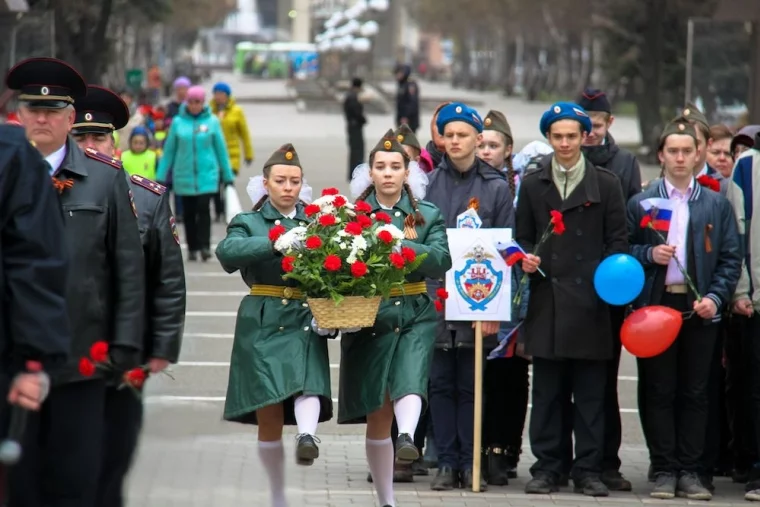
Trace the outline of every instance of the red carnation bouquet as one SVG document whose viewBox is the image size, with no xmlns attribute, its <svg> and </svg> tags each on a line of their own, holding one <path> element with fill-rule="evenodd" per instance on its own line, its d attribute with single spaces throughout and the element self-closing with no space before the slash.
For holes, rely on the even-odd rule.
<svg viewBox="0 0 760 507">
<path fill-rule="evenodd" d="M 276 226 L 270 230 L 270 240 L 274 241 L 274 248 L 283 254 L 282 267 L 286 274 L 282 278 L 295 280 L 306 296 L 321 328 L 336 328 L 320 321 L 312 303 L 316 300 L 330 300 L 334 307 L 341 304 L 346 298 L 389 298 L 392 289 L 403 287 L 407 275 L 419 268 L 427 254 L 417 255 L 412 248 L 402 246 L 404 232 L 392 224 L 392 218 L 384 212 L 371 213 L 371 206 L 362 200 L 352 203 L 336 189 L 329 188 L 322 191 L 322 196 L 306 206 L 305 213 L 310 220 L 306 226 L 296 227 L 286 232 L 283 226 Z"/>
<path fill-rule="evenodd" d="M 89 353 L 89 357 L 81 357 L 79 363 L 79 373 L 85 377 L 90 377 L 94 375 L 98 369 L 114 374 L 121 374 L 122 383 L 118 388 L 129 388 L 139 395 L 145 381 L 150 374 L 150 369 L 148 365 L 139 366 L 129 370 L 121 371 L 109 361 L 109 344 L 104 341 L 97 341 L 91 347 Z M 168 377 L 173 378 L 168 372 L 163 371 Z"/>
<path fill-rule="evenodd" d="M 537 256 L 540 249 L 545 242 L 553 235 L 562 235 L 565 231 L 564 217 L 561 212 L 556 210 L 550 210 L 550 220 L 539 241 L 535 246 L 532 254 Z M 520 281 L 520 283 L 513 299 L 514 304 L 519 305 L 528 282 L 528 274 L 524 273 Z M 538 271 L 544 276 L 543 271 Z"/>
</svg>

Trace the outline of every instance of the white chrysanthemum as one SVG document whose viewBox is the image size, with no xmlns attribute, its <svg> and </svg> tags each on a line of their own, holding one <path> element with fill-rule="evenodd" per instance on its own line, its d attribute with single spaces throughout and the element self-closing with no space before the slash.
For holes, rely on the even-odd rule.
<svg viewBox="0 0 760 507">
<path fill-rule="evenodd" d="M 332 205 L 333 202 L 336 196 L 332 195 L 326 195 L 320 197 L 313 201 L 312 205 L 313 204 L 323 207 L 327 205 Z"/>
<path fill-rule="evenodd" d="M 276 241 L 274 247 L 280 252 L 286 252 L 304 240 L 306 236 L 307 227 L 297 226 L 281 235 Z"/>
<path fill-rule="evenodd" d="M 342 242 L 338 243 L 339 248 L 344 249 L 344 250 L 348 248 L 348 246 L 345 242 Z"/>
<path fill-rule="evenodd" d="M 357 260 L 356 253 L 352 251 L 347 258 L 346 261 L 348 264 L 352 264 L 356 262 Z"/>
<path fill-rule="evenodd" d="M 366 250 L 368 246 L 367 242 L 365 238 L 361 236 L 354 236 L 352 242 L 352 250 L 358 251 L 362 251 Z"/>
<path fill-rule="evenodd" d="M 376 233 L 377 235 L 382 231 L 387 231 L 391 234 L 394 239 L 399 240 L 404 239 L 404 234 L 402 230 L 392 224 L 386 224 L 377 228 Z"/>
<path fill-rule="evenodd" d="M 339 216 L 336 216 L 335 218 L 335 222 L 336 224 L 341 223 L 341 220 Z"/>
<path fill-rule="evenodd" d="M 341 229 L 336 233 L 338 237 L 338 240 L 345 237 L 349 235 L 345 230 Z"/>
</svg>

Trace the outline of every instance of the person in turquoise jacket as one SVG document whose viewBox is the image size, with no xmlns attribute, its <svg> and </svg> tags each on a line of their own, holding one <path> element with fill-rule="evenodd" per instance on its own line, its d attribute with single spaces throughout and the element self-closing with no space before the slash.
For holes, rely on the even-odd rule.
<svg viewBox="0 0 760 507">
<path fill-rule="evenodd" d="M 194 86 L 188 90 L 186 102 L 180 108 L 179 114 L 175 117 L 164 145 L 163 155 L 159 163 L 156 179 L 162 184 L 166 184 L 170 170 L 173 170 L 173 188 L 176 195 L 181 196 L 184 210 L 184 222 L 190 261 L 196 261 L 199 251 L 203 262 L 211 258 L 210 245 L 211 226 L 209 202 L 218 192 L 221 184 L 232 185 L 234 181 L 234 175 L 231 168 L 224 137 L 219 121 L 205 104 L 205 92 L 201 86 Z"/>
<path fill-rule="evenodd" d="M 227 421 L 258 425 L 258 453 L 269 479 L 272 507 L 285 507 L 284 460 L 282 437 L 284 425 L 298 425 L 295 450 L 297 465 L 310 466 L 319 455 L 316 434 L 318 422 L 330 420 L 333 412 L 331 397 L 330 374 L 326 335 L 312 324 L 313 318 L 304 295 L 293 280 L 284 281 L 283 256 L 274 249 L 272 231 L 277 226 L 287 230 L 306 225 L 303 202 L 298 200 L 305 186 L 300 161 L 292 144 L 285 144 L 264 165 L 260 196 L 251 196 L 255 203 L 253 210 L 236 215 L 229 224 L 226 237 L 217 246 L 216 255 L 225 271 L 231 274 L 238 270 L 251 291 L 240 303 L 236 322 L 224 416 Z"/>
<path fill-rule="evenodd" d="M 394 461 L 410 464 L 419 458 L 419 450 L 412 439 L 421 415 L 426 408 L 430 366 L 435 343 L 436 305 L 427 292 L 425 278 L 441 279 L 452 265 L 445 224 L 439 209 L 431 203 L 421 200 L 427 178 L 418 166 L 413 172 L 409 164 L 410 160 L 391 129 L 370 154 L 369 165 L 358 166 L 352 176 L 351 191 L 376 220 L 388 221 L 405 234 L 400 249 L 405 258 L 428 254 L 418 269 L 409 275 L 402 290 L 382 302 L 373 327 L 342 333 L 338 417 L 338 424 L 367 424 L 365 446 L 367 460 L 380 505 L 390 507 L 395 505 L 393 490 Z M 391 428 L 395 415 L 399 435 L 394 444 L 391 438 Z"/>
</svg>

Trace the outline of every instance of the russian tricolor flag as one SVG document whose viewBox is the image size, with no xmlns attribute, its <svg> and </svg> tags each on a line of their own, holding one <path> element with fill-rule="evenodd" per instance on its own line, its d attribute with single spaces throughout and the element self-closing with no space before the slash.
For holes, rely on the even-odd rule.
<svg viewBox="0 0 760 507">
<path fill-rule="evenodd" d="M 522 248 L 513 240 L 507 245 L 506 249 L 499 249 L 499 250 L 507 265 L 510 267 L 514 266 L 518 262 L 519 262 L 526 257 L 526 254 Z"/>
<path fill-rule="evenodd" d="M 641 206 L 650 218 L 652 226 L 655 230 L 667 232 L 668 231 L 673 211 L 673 204 L 670 200 L 661 198 L 648 198 L 640 202 Z"/>
</svg>

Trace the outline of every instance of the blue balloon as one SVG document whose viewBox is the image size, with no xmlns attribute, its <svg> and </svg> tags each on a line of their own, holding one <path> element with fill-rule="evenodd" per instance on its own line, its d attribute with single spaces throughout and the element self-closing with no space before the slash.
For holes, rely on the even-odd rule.
<svg viewBox="0 0 760 507">
<path fill-rule="evenodd" d="M 600 298 L 610 305 L 620 306 L 628 304 L 635 300 L 643 290 L 645 279 L 644 269 L 637 259 L 627 254 L 614 254 L 602 261 L 597 268 L 594 277 L 594 287 Z"/>
</svg>

